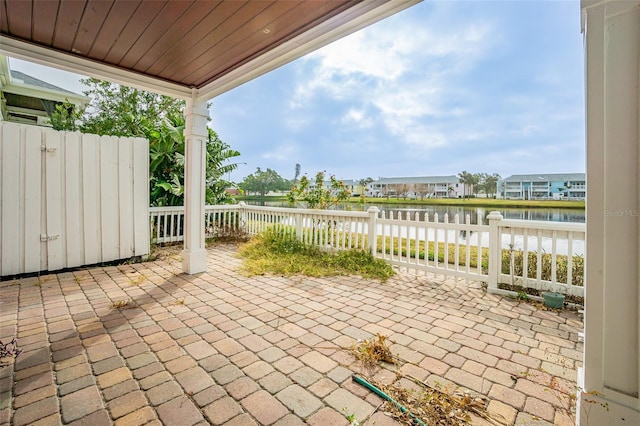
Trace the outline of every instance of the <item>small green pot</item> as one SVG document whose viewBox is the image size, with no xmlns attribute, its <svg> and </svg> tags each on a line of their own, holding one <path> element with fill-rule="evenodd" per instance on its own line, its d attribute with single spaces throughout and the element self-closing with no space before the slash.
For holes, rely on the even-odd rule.
<svg viewBox="0 0 640 426">
<path fill-rule="evenodd" d="M 560 293 L 552 292 L 543 292 L 542 295 L 544 299 L 544 306 L 555 309 L 561 309 L 564 305 L 565 295 Z"/>
</svg>

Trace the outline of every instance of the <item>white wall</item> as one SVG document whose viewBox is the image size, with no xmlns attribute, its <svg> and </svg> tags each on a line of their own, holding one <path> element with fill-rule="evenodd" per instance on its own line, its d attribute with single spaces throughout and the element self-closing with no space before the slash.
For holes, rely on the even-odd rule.
<svg viewBox="0 0 640 426">
<path fill-rule="evenodd" d="M 141 138 L 102 137 L 74 132 L 58 132 L 48 128 L 4 122 L 0 123 L 0 275 L 4 276 L 46 270 L 50 271 L 149 254 L 148 206 L 149 202 L 148 141 Z"/>
</svg>

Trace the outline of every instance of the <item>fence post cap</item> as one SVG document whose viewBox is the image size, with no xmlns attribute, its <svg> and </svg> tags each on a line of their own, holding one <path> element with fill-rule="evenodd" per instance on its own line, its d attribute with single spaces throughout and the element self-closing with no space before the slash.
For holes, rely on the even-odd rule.
<svg viewBox="0 0 640 426">
<path fill-rule="evenodd" d="M 369 213 L 378 213 L 380 211 L 377 206 L 372 206 L 367 209 L 368 214 Z"/>
<path fill-rule="evenodd" d="M 238 204 L 241 206 L 245 206 L 246 205 L 245 201 L 240 201 Z"/>
<path fill-rule="evenodd" d="M 499 219 L 497 220 L 502 220 L 503 218 L 503 217 L 499 211 L 491 211 L 487 217 L 487 219 L 492 220 Z"/>
</svg>

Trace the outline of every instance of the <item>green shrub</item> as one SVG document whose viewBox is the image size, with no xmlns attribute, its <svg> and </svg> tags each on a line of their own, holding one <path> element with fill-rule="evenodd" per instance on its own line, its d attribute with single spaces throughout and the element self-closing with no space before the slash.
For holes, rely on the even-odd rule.
<svg viewBox="0 0 640 426">
<path fill-rule="evenodd" d="M 584 256 L 574 255 L 572 258 L 572 274 L 571 285 L 584 286 Z M 556 281 L 560 283 L 567 283 L 568 260 L 568 256 L 564 255 L 556 255 Z M 552 255 L 548 253 L 541 253 L 541 279 L 547 281 L 551 281 L 552 271 Z M 523 277 L 524 257 L 523 251 L 513 250 L 513 271 L 514 277 Z M 537 279 L 537 264 L 538 252 L 528 252 L 527 278 Z M 507 249 L 502 251 L 502 274 L 511 275 L 511 251 Z"/>
</svg>

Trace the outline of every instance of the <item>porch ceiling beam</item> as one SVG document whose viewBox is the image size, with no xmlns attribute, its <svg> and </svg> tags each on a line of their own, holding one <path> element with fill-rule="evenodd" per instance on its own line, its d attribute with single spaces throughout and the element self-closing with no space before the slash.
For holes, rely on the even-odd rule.
<svg viewBox="0 0 640 426">
<path fill-rule="evenodd" d="M 48 49 L 43 47 L 0 35 L 0 53 L 8 56 L 67 71 L 136 88 L 161 94 L 172 97 L 186 100 L 192 98 L 192 89 L 187 87 L 130 71 L 111 66 L 80 57 Z"/>
<path fill-rule="evenodd" d="M 62 91 L 58 91 L 50 89 L 43 89 L 34 86 L 12 81 L 11 83 L 1 88 L 4 93 L 9 93 L 19 95 L 53 100 L 63 102 L 67 99 L 71 102 L 79 105 L 83 103 L 87 103 L 91 100 L 89 97 Z"/>
</svg>

